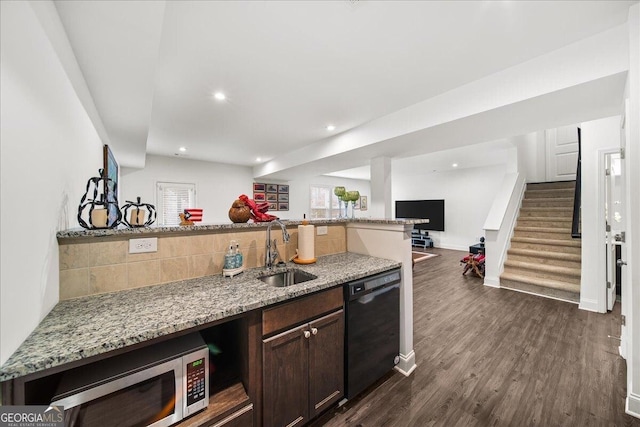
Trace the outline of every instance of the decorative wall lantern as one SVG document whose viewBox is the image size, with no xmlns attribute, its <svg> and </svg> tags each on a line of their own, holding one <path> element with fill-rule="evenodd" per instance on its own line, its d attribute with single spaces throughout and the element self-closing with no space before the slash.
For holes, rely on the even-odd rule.
<svg viewBox="0 0 640 427">
<path fill-rule="evenodd" d="M 154 206 L 150 204 L 141 202 L 141 197 L 137 197 L 137 202 L 128 201 L 122 208 L 123 212 L 123 221 L 128 227 L 132 228 L 149 226 L 155 222 L 156 218 L 156 210 Z"/>
<path fill-rule="evenodd" d="M 118 206 L 117 195 L 117 183 L 106 176 L 103 169 L 99 169 L 100 177 L 93 177 L 88 180 L 85 193 L 82 198 L 79 205 L 77 218 L 79 223 L 83 228 L 90 229 L 98 229 L 113 228 L 117 227 L 121 219 L 121 213 Z"/>
</svg>

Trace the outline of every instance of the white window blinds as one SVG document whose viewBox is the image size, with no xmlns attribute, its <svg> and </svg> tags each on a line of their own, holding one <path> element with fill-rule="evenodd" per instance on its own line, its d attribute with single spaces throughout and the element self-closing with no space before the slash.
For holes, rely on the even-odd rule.
<svg viewBox="0 0 640 427">
<path fill-rule="evenodd" d="M 339 206 L 337 197 L 333 193 L 333 187 L 322 185 L 310 185 L 310 215 L 312 219 L 321 218 L 325 219 L 338 217 L 339 211 L 338 206 Z"/>
<path fill-rule="evenodd" d="M 179 225 L 180 221 L 179 214 L 183 212 L 187 208 L 195 208 L 195 184 L 181 183 L 157 182 L 157 211 L 159 224 L 166 226 Z"/>
</svg>

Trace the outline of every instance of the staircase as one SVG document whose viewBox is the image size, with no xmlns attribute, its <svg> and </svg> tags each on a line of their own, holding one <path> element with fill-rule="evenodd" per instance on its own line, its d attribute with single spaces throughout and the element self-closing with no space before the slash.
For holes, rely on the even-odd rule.
<svg viewBox="0 0 640 427">
<path fill-rule="evenodd" d="M 581 272 L 581 240 L 572 238 L 571 234 L 575 181 L 528 184 L 504 266 L 504 271 L 500 278 L 501 287 L 579 303 Z"/>
</svg>

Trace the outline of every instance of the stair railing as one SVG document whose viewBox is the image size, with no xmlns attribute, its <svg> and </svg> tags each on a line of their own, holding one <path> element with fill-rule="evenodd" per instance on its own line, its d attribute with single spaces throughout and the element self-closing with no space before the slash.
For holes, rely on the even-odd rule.
<svg viewBox="0 0 640 427">
<path fill-rule="evenodd" d="M 578 155 L 576 175 L 576 180 L 574 194 L 574 201 L 572 221 L 572 228 L 571 232 L 572 238 L 581 238 L 580 218 L 581 202 L 581 130 L 582 129 L 578 128 Z"/>
</svg>

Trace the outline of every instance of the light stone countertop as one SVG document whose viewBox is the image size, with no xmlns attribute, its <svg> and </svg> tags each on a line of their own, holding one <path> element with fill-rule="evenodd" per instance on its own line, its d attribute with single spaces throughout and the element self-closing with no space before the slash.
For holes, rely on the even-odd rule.
<svg viewBox="0 0 640 427">
<path fill-rule="evenodd" d="M 269 222 L 255 223 L 252 222 L 242 223 L 200 224 L 191 226 L 156 226 L 133 228 L 128 228 L 121 226 L 111 229 L 97 229 L 89 230 L 81 228 L 76 228 L 58 232 L 56 236 L 60 243 L 65 243 L 69 240 L 73 239 L 99 237 L 120 237 L 125 238 L 129 236 L 137 237 L 138 235 L 185 234 L 211 233 L 228 231 L 229 230 L 240 230 L 266 228 Z M 381 219 L 357 218 L 355 219 L 337 219 L 307 220 L 308 223 L 314 225 L 328 225 L 354 223 L 373 224 L 386 224 L 393 225 L 418 224 L 429 223 L 428 219 L 402 219 L 398 220 L 390 219 Z M 296 226 L 302 224 L 303 220 L 281 220 L 287 226 Z"/>
<path fill-rule="evenodd" d="M 78 298 L 59 302 L 0 369 L 0 381 L 8 380 L 174 333 L 186 330 L 293 298 L 325 289 L 401 266 L 399 262 L 352 253 L 340 253 L 317 258 L 317 263 L 309 265 L 287 264 L 286 268 L 298 268 L 317 276 L 314 280 L 282 288 L 273 287 L 260 281 L 258 277 L 265 274 L 264 268 L 250 269 L 233 278 L 227 278 L 217 275 L 111 293 Z M 280 266 L 273 271 L 285 269 Z"/>
</svg>

